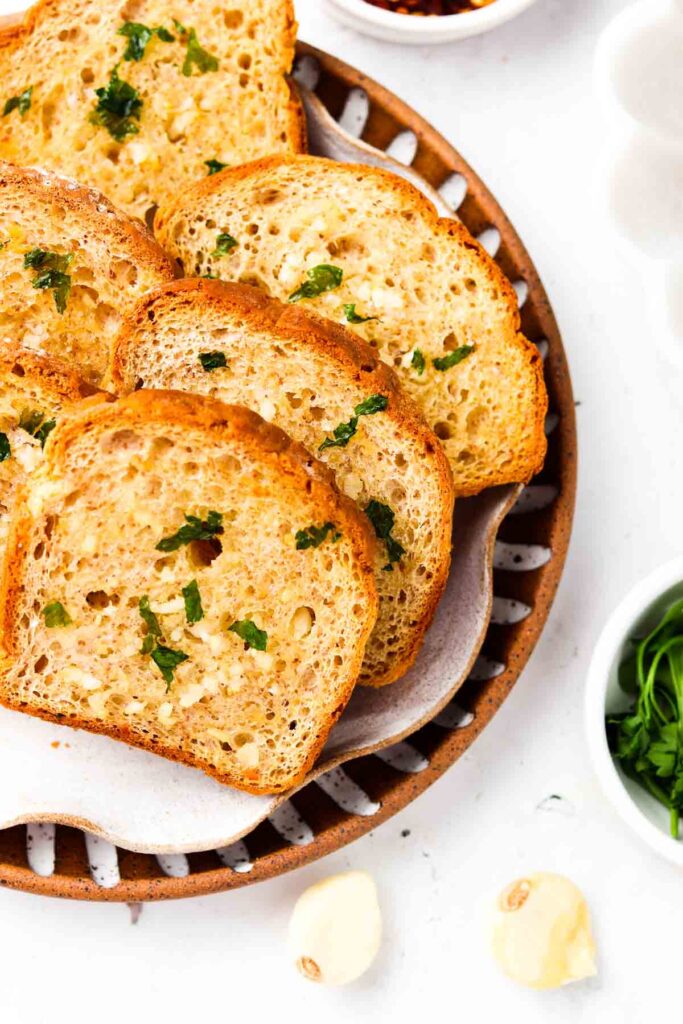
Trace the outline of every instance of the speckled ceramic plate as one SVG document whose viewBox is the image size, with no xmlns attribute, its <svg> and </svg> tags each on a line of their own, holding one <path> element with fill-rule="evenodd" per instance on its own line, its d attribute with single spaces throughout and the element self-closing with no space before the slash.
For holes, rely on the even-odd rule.
<svg viewBox="0 0 683 1024">
<path fill-rule="evenodd" d="M 76 732 L 5 711 L 0 712 L 0 769 L 11 782 L 0 789 L 0 822 L 7 826 L 0 834 L 0 883 L 54 895 L 131 900 L 189 895 L 218 890 L 269 877 L 328 852 L 359 835 L 406 804 L 458 758 L 494 714 L 528 658 L 543 626 L 562 570 L 571 525 L 575 483 L 575 426 L 571 388 L 558 330 L 536 272 L 511 225 L 478 178 L 443 138 L 390 93 L 339 61 L 300 44 L 298 73 L 345 128 L 413 168 L 430 183 L 490 252 L 513 283 L 519 299 L 524 330 L 544 356 L 551 407 L 548 423 L 549 453 L 543 474 L 527 489 L 500 488 L 458 503 L 454 530 L 455 554 L 448 588 L 417 664 L 401 682 L 382 690 L 357 690 L 307 785 L 285 798 L 250 797 L 222 787 L 195 771 L 98 736 Z"/>
</svg>

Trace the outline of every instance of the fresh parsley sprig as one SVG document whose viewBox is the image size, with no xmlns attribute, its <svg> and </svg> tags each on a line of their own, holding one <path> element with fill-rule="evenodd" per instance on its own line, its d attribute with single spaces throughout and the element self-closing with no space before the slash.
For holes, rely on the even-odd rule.
<svg viewBox="0 0 683 1024">
<path fill-rule="evenodd" d="M 211 176 L 225 169 L 229 165 L 216 159 L 210 159 L 203 162 L 207 168 L 207 175 Z"/>
<path fill-rule="evenodd" d="M 201 74 L 218 70 L 219 64 L 218 59 L 203 48 L 199 43 L 195 29 L 185 27 L 177 20 L 173 19 L 175 27 L 187 47 L 185 58 L 181 69 L 184 76 L 189 77 L 193 74 L 194 67 Z"/>
<path fill-rule="evenodd" d="M 216 237 L 216 245 L 210 256 L 214 258 L 220 258 L 229 254 L 232 250 L 238 246 L 238 241 L 227 232 L 221 232 Z"/>
<path fill-rule="evenodd" d="M 167 685 L 166 692 L 168 692 L 174 679 L 174 671 L 180 664 L 189 659 L 188 655 L 181 651 L 171 649 L 163 643 L 163 633 L 158 619 L 150 606 L 149 598 L 146 594 L 139 600 L 139 613 L 147 627 L 147 632 L 144 638 L 140 653 L 145 655 L 149 655 L 159 669 Z"/>
<path fill-rule="evenodd" d="M 247 619 L 235 621 L 232 625 L 228 627 L 228 631 L 233 632 L 243 640 L 248 651 L 251 648 L 261 651 L 267 651 L 268 636 L 267 632 L 258 628 L 252 620 Z"/>
<path fill-rule="evenodd" d="M 5 102 L 2 113 L 3 118 L 15 110 L 17 110 L 22 119 L 31 107 L 33 86 L 30 86 L 19 94 L 11 97 Z"/>
<path fill-rule="evenodd" d="M 620 687 L 633 698 L 633 706 L 626 713 L 606 716 L 606 727 L 609 747 L 623 770 L 669 810 L 671 835 L 678 839 L 680 814 L 683 809 L 683 599 L 673 603 L 649 635 L 635 643 L 634 649 L 623 661 L 619 670 Z"/>
<path fill-rule="evenodd" d="M 383 568 L 383 571 L 392 572 L 394 563 L 399 562 L 406 550 L 392 535 L 395 522 L 395 514 L 389 506 L 372 499 L 365 508 L 365 512 L 372 524 L 377 537 L 384 541 L 389 561 Z"/>
<path fill-rule="evenodd" d="M 348 422 L 339 424 L 333 431 L 333 437 L 325 438 L 318 448 L 320 452 L 333 447 L 346 447 L 351 439 L 357 432 L 358 423 L 361 416 L 373 415 L 386 409 L 388 405 L 388 397 L 377 393 L 365 400 L 355 407 L 353 416 Z"/>
<path fill-rule="evenodd" d="M 322 264 L 308 270 L 306 280 L 289 296 L 288 301 L 294 303 L 304 299 L 310 299 L 337 288 L 341 285 L 343 278 L 343 269 L 332 265 Z"/>
<path fill-rule="evenodd" d="M 7 459 L 11 458 L 11 449 L 9 440 L 6 433 L 2 432 L 0 435 L 0 462 L 6 461 Z"/>
<path fill-rule="evenodd" d="M 225 532 L 222 524 L 223 514 L 213 510 L 208 512 L 207 519 L 203 520 L 199 517 L 191 515 L 185 515 L 186 524 L 180 527 L 175 534 L 165 537 L 156 545 L 156 549 L 165 552 L 172 552 L 177 550 L 182 546 L 198 540 L 211 540 Z"/>
<path fill-rule="evenodd" d="M 124 36 L 128 39 L 128 44 L 123 54 L 123 60 L 140 62 L 144 57 L 147 46 L 154 36 L 164 42 L 170 43 L 175 41 L 175 37 L 163 26 L 149 27 L 140 23 L 127 21 L 117 30 L 117 34 Z"/>
<path fill-rule="evenodd" d="M 23 409 L 19 419 L 18 427 L 30 435 L 34 437 L 40 442 L 41 448 L 44 448 L 47 438 L 57 424 L 55 419 L 46 420 L 46 414 L 38 410 Z"/>
<path fill-rule="evenodd" d="M 453 350 L 443 357 L 433 358 L 432 363 L 435 369 L 439 371 L 445 371 L 460 363 L 474 351 L 474 346 L 468 345 L 464 345 Z"/>
<path fill-rule="evenodd" d="M 133 86 L 121 79 L 118 73 L 118 64 L 112 70 L 108 85 L 96 89 L 97 103 L 89 118 L 91 123 L 105 128 L 117 142 L 124 142 L 127 136 L 139 134 L 139 126 L 133 122 L 139 121 L 143 103 L 139 93 Z"/>
<path fill-rule="evenodd" d="M 226 368 L 228 364 L 225 353 L 221 351 L 212 351 L 199 353 L 199 360 L 204 371 L 209 372 L 219 368 Z"/>
<path fill-rule="evenodd" d="M 380 319 L 375 316 L 362 316 L 356 313 L 356 303 L 343 304 L 343 308 L 345 319 L 348 323 L 355 324 L 360 324 Z"/>
<path fill-rule="evenodd" d="M 62 254 L 37 248 L 25 253 L 23 263 L 24 269 L 34 269 L 36 273 L 32 281 L 33 288 L 40 290 L 52 290 L 56 308 L 61 315 L 65 312 L 71 289 L 71 276 L 67 272 L 74 258 L 74 253 Z"/>
<path fill-rule="evenodd" d="M 323 526 L 319 527 L 312 525 L 297 531 L 295 535 L 295 544 L 296 550 L 305 550 L 311 548 L 317 548 L 330 536 L 331 542 L 337 542 L 342 536 L 335 526 L 332 522 L 327 522 Z"/>
<path fill-rule="evenodd" d="M 55 600 L 45 605 L 43 609 L 43 613 L 45 624 L 47 628 L 53 628 L 58 627 L 63 628 L 71 625 L 73 620 L 63 605 L 60 601 Z"/>
</svg>

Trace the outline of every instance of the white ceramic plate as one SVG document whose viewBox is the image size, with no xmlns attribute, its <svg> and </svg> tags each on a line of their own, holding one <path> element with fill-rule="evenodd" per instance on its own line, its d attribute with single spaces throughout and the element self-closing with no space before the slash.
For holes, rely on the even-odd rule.
<svg viewBox="0 0 683 1024">
<path fill-rule="evenodd" d="M 486 32 L 508 21 L 532 5 L 537 0 L 497 0 L 480 9 L 453 15 L 426 17 L 410 16 L 378 8 L 361 0 L 326 0 L 331 13 L 344 24 L 381 40 L 421 45 L 451 42 Z"/>
</svg>

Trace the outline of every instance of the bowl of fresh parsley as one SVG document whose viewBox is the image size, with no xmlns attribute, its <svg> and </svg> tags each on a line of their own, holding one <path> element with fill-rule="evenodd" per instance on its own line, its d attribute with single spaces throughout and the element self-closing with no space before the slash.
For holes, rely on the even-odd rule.
<svg viewBox="0 0 683 1024">
<path fill-rule="evenodd" d="M 683 558 L 677 558 L 651 573 L 630 592 L 610 617 L 596 646 L 589 672 L 586 695 L 586 723 L 591 756 L 603 789 L 623 819 L 652 847 L 670 860 L 683 866 Z"/>
</svg>

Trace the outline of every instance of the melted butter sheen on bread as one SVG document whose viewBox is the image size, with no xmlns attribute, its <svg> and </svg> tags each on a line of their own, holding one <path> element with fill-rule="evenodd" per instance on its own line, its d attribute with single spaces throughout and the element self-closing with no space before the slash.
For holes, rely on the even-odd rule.
<svg viewBox="0 0 683 1024">
<path fill-rule="evenodd" d="M 213 274 L 222 278 L 254 284 L 282 300 L 294 295 L 315 267 L 331 265 L 343 274 L 341 285 L 300 300 L 300 304 L 338 322 L 345 322 L 350 305 L 356 317 L 371 318 L 348 324 L 395 370 L 441 441 L 450 459 L 457 495 L 471 495 L 493 485 L 526 482 L 542 467 L 546 448 L 544 425 L 547 400 L 538 350 L 522 336 L 515 293 L 497 266 L 458 221 L 439 219 L 432 205 L 411 185 L 387 171 L 303 157 L 264 159 L 193 186 L 157 214 L 155 228 L 162 245 L 178 259 L 186 274 Z M 227 256 L 216 252 L 215 231 L 229 232 L 237 243 Z"/>
<path fill-rule="evenodd" d="M 102 383 L 110 362 L 111 348 L 122 314 L 148 290 L 174 277 L 172 265 L 147 229 L 138 220 L 116 210 L 101 193 L 51 173 L 17 167 L 0 160 L 0 351 L 16 344 L 60 358 L 92 384 Z M 69 284 L 62 311 L 57 306 L 54 287 L 35 287 L 42 274 L 45 285 L 45 266 L 26 266 L 26 259 L 39 251 L 61 259 Z"/>
<path fill-rule="evenodd" d="M 97 186 L 120 207 L 143 218 L 147 210 L 175 195 L 184 182 L 207 175 L 206 160 L 230 165 L 271 153 L 300 151 L 304 146 L 303 119 L 285 79 L 293 60 L 296 28 L 291 0 L 231 0 L 226 4 L 197 0 L 179 0 L 170 6 L 163 0 L 42 0 L 28 12 L 24 24 L 0 31 L 0 106 L 31 88 L 30 107 L 22 113 L 18 108 L 0 119 L 0 156 L 19 164 L 39 164 Z M 135 90 L 128 124 L 131 131 L 120 140 L 90 120 L 98 100 L 96 90 L 107 88 L 115 66 L 120 80 Z M 164 31 L 173 41 L 153 34 L 140 60 L 123 59 L 130 40 L 117 33 L 126 21 Z M 208 58 L 191 64 L 183 74 L 188 51 L 189 31 Z"/>
<path fill-rule="evenodd" d="M 350 696 L 378 607 L 372 569 L 372 540 L 362 516 L 334 487 L 331 474 L 284 434 L 249 411 L 190 394 L 139 392 L 115 403 L 99 398 L 87 399 L 59 423 L 47 441 L 44 463 L 30 479 L 11 527 L 3 599 L 5 661 L 0 682 L 0 701 L 12 708 L 124 740 L 201 769 L 222 782 L 255 793 L 283 791 L 303 779 Z M 300 551 L 294 546 L 297 529 L 329 519 L 342 533 L 332 557 L 324 548 Z M 158 549 L 159 541 L 175 535 L 189 514 L 206 523 L 221 515 L 223 530 L 211 538 Z M 185 656 L 166 679 L 150 653 L 158 645 Z M 141 599 L 147 597 L 159 629 L 141 614 Z M 197 591 L 204 613 L 197 619 Z"/>
<path fill-rule="evenodd" d="M 399 679 L 414 661 L 446 583 L 450 559 L 453 489 L 449 465 L 438 441 L 411 400 L 403 392 L 395 375 L 372 350 L 349 331 L 297 306 L 287 306 L 246 286 L 188 279 L 168 286 L 143 299 L 125 322 L 115 348 L 114 387 L 127 394 L 137 387 L 178 389 L 207 394 L 226 402 L 243 404 L 275 423 L 334 469 L 338 486 L 364 511 L 372 501 L 386 506 L 394 518 L 391 535 L 404 551 L 391 565 L 385 542 L 379 540 L 375 557 L 376 582 L 380 597 L 380 613 L 366 650 L 359 682 L 379 686 Z M 320 447 L 340 423 L 348 423 L 357 407 L 374 395 L 386 400 L 386 408 L 376 414 L 358 417 L 356 432 L 345 446 Z M 321 546 L 334 558 L 337 543 L 329 530 Z"/>
</svg>

